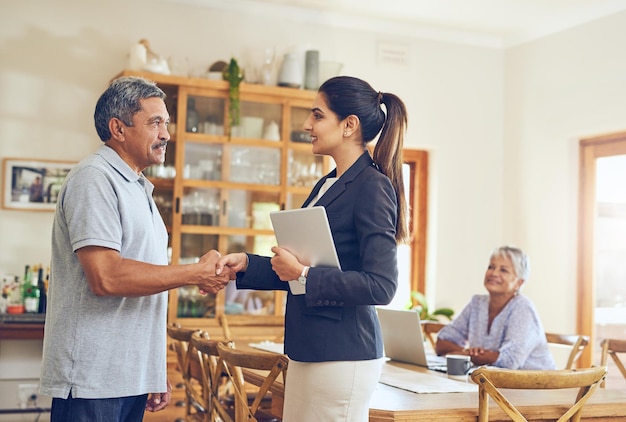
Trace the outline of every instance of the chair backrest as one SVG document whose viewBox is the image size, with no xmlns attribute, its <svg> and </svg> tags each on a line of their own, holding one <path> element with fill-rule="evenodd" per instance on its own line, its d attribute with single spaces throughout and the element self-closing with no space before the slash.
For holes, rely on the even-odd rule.
<svg viewBox="0 0 626 422">
<path fill-rule="evenodd" d="M 237 339 L 256 340 L 261 341 L 265 340 L 282 341 L 284 337 L 284 316 L 266 315 L 228 315 L 224 314 L 219 317 L 219 321 L 223 331 L 224 338 L 229 341 L 233 341 Z"/>
<path fill-rule="evenodd" d="M 601 366 L 608 366 L 608 358 L 610 355 L 616 366 L 626 380 L 626 368 L 619 355 L 617 354 L 626 353 L 626 340 L 618 339 L 603 339 L 601 342 L 601 347 L 602 351 L 601 356 Z M 604 381 L 601 386 L 605 387 Z"/>
<path fill-rule="evenodd" d="M 543 370 L 515 370 L 487 367 L 481 367 L 474 371 L 471 376 L 472 380 L 479 386 L 479 422 L 487 422 L 489 418 L 489 396 L 493 399 L 504 412 L 515 422 L 526 422 L 527 420 L 513 404 L 505 397 L 500 389 L 530 389 L 534 390 L 549 389 L 561 389 L 578 388 L 578 393 L 573 404 L 556 422 L 572 421 L 576 422 L 580 421 L 583 406 L 589 398 L 595 391 L 606 375 L 606 367 L 596 367 L 583 369 Z"/>
<path fill-rule="evenodd" d="M 197 356 L 190 345 L 192 335 L 200 330 L 182 327 L 178 324 L 171 324 L 167 326 L 167 333 L 171 340 L 171 344 L 176 355 L 178 369 L 183 379 L 187 401 L 187 416 L 191 415 L 193 410 L 203 413 L 205 410 L 201 403 L 203 401 L 201 385 L 202 381 L 202 371 L 200 363 Z"/>
<path fill-rule="evenodd" d="M 217 344 L 228 344 L 225 341 L 210 339 L 206 333 L 197 332 L 192 335 L 191 342 L 191 346 L 197 355 L 201 365 L 202 377 L 203 404 L 206 410 L 206 421 L 222 420 L 228 422 L 234 420 L 234 415 L 229 406 L 221 398 L 226 393 L 221 390 L 225 386 L 222 382 L 226 370 L 223 361 L 218 352 Z"/>
<path fill-rule="evenodd" d="M 589 337 L 581 335 L 569 335 L 545 332 L 547 343 L 567 346 L 571 347 L 567 362 L 564 369 L 572 369 L 589 342 Z"/>
<path fill-rule="evenodd" d="M 282 376 L 283 389 L 286 379 L 286 373 L 288 366 L 288 359 L 285 355 L 281 354 L 236 349 L 225 344 L 220 344 L 217 346 L 219 355 L 223 360 L 235 394 L 235 409 L 236 417 L 235 422 L 252 421 L 257 421 L 257 414 L 260 405 L 263 399 L 270 390 L 275 382 Z M 256 391 L 251 402 L 248 398 L 246 383 L 243 371 L 245 369 L 259 371 L 268 371 L 263 381 Z"/>
<path fill-rule="evenodd" d="M 421 325 L 424 337 L 426 338 L 435 351 L 436 345 L 436 335 L 446 324 L 446 323 L 424 320 L 426 321 L 421 321 Z"/>
</svg>

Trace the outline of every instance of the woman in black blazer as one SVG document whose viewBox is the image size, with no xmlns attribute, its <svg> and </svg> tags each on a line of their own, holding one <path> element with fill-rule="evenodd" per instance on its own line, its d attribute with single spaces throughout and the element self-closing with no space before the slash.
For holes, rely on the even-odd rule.
<svg viewBox="0 0 626 422">
<path fill-rule="evenodd" d="M 325 206 L 340 263 L 342 268 L 309 267 L 284 248 L 274 247 L 272 258 L 242 253 L 229 254 L 219 259 L 217 271 L 226 266 L 237 272 L 237 288 L 264 290 L 289 290 L 287 281 L 298 279 L 305 285 L 306 294 L 294 295 L 288 292 L 285 321 L 285 352 L 291 360 L 287 377 L 283 418 L 284 422 L 329 421 L 364 421 L 368 419 L 369 400 L 379 379 L 383 361 L 382 336 L 374 305 L 387 305 L 395 295 L 398 277 L 396 246 L 408 237 L 407 209 L 402 180 L 402 145 L 407 122 L 406 107 L 395 94 L 377 92 L 366 82 L 357 78 L 342 76 L 327 80 L 320 88 L 303 128 L 311 135 L 313 154 L 332 156 L 337 167 L 318 182 L 302 206 Z M 378 135 L 379 139 L 371 157 L 365 145 Z"/>
</svg>

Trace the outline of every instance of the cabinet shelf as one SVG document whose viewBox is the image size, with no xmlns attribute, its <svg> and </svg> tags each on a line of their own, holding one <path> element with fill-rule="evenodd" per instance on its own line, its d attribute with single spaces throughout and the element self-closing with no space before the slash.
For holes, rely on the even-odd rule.
<svg viewBox="0 0 626 422">
<path fill-rule="evenodd" d="M 311 149 L 311 143 L 309 142 L 289 142 L 289 148 L 295 150 L 299 151 L 308 152 L 310 153 Z"/>
<path fill-rule="evenodd" d="M 192 141 L 200 143 L 210 143 L 217 144 L 221 145 L 229 142 L 228 137 L 221 135 L 214 135 L 202 133 L 184 132 L 183 138 L 187 141 Z"/>
<path fill-rule="evenodd" d="M 212 248 L 223 254 L 242 251 L 268 255 L 275 241 L 269 218 L 270 211 L 300 207 L 317 178 L 329 170 L 329 159 L 312 154 L 310 142 L 292 142 L 292 133 L 300 132 L 316 95 L 315 91 L 241 83 L 240 90 L 241 123 L 231 137 L 227 137 L 229 87 L 228 82 L 124 70 L 117 76 L 141 76 L 156 82 L 167 94 L 166 102 L 173 127 L 166 155 L 167 178 L 156 177 L 152 168 L 146 172 L 155 187 L 154 196 L 169 232 L 173 263 L 192 263 Z M 218 317 L 226 311 L 254 315 L 284 315 L 285 292 L 268 292 L 274 299 L 264 301 L 262 307 L 254 308 L 254 300 L 245 296 L 247 291 L 233 291 L 232 282 L 228 288 L 209 298 L 200 298 L 196 289 L 178 289 L 170 292 L 168 321 L 194 326 L 214 326 Z M 266 132 L 276 136 L 276 125 L 281 140 L 262 139 Z"/>
<path fill-rule="evenodd" d="M 307 195 L 311 192 L 311 187 L 310 187 L 290 186 L 286 188 L 287 192 L 296 194 L 305 195 L 309 196 Z"/>
<path fill-rule="evenodd" d="M 222 181 L 191 179 L 182 181 L 183 186 L 187 187 L 204 188 L 212 188 L 231 189 L 252 191 L 261 192 L 274 192 L 278 193 L 284 188 L 279 185 L 268 185 L 249 183 L 242 183 Z"/>
<path fill-rule="evenodd" d="M 204 234 L 227 235 L 261 236 L 274 236 L 273 230 L 268 230 L 249 228 L 226 227 L 195 225 L 181 225 L 180 231 L 181 233 L 196 234 Z"/>
<path fill-rule="evenodd" d="M 174 180 L 172 179 L 161 178 L 149 177 L 150 182 L 155 186 L 155 189 L 169 190 L 173 189 L 174 185 Z"/>
</svg>

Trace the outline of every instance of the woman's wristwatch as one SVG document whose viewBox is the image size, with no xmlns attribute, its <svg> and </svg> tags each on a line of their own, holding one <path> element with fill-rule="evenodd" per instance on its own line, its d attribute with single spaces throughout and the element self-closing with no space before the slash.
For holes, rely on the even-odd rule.
<svg viewBox="0 0 626 422">
<path fill-rule="evenodd" d="M 304 286 L 306 285 L 307 279 L 308 271 L 310 267 L 305 265 L 300 275 L 297 280 Z"/>
</svg>

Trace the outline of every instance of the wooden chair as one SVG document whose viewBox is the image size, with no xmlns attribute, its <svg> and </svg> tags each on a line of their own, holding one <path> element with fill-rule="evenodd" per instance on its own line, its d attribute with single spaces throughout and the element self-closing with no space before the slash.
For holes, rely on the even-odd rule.
<svg viewBox="0 0 626 422">
<path fill-rule="evenodd" d="M 206 422 L 212 421 L 234 419 L 234 408 L 232 404 L 229 400 L 225 400 L 226 396 L 225 390 L 226 386 L 224 381 L 226 370 L 223 361 L 218 352 L 217 344 L 229 344 L 224 341 L 210 339 L 207 333 L 197 332 L 192 335 L 191 342 L 191 346 L 197 355 L 201 365 L 202 375 L 202 388 L 203 396 L 202 405 L 206 409 L 205 418 Z"/>
<path fill-rule="evenodd" d="M 571 347 L 571 350 L 566 364 L 564 369 L 572 369 L 589 342 L 589 337 L 581 335 L 566 335 L 546 332 L 545 334 L 548 344 L 563 345 Z"/>
<path fill-rule="evenodd" d="M 601 342 L 601 366 L 606 366 L 608 363 L 608 358 L 610 355 L 615 364 L 621 373 L 626 380 L 626 368 L 624 364 L 618 355 L 618 353 L 626 353 L 626 340 L 616 339 L 603 339 Z M 605 383 L 604 381 L 600 387 L 605 387 Z"/>
<path fill-rule="evenodd" d="M 503 394 L 500 389 L 530 389 L 534 390 L 549 389 L 561 389 L 578 388 L 578 393 L 574 403 L 556 422 L 570 421 L 579 422 L 584 404 L 595 391 L 606 376 L 606 367 L 598 367 L 579 369 L 549 370 L 513 370 L 488 367 L 481 367 L 472 373 L 471 378 L 479 387 L 479 422 L 487 422 L 489 418 L 489 397 L 491 396 L 498 406 L 515 422 L 527 422 L 526 418 L 520 412 Z"/>
<path fill-rule="evenodd" d="M 234 341 L 238 339 L 242 339 L 250 341 L 257 341 L 270 340 L 282 342 L 284 337 L 284 316 L 266 315 L 228 315 L 224 314 L 219 317 L 219 321 L 223 331 L 224 338 L 229 341 Z"/>
<path fill-rule="evenodd" d="M 171 340 L 171 344 L 177 359 L 177 367 L 180 372 L 183 379 L 187 401 L 186 406 L 186 420 L 196 420 L 200 421 L 204 420 L 204 414 L 206 410 L 202 405 L 203 401 L 202 384 L 202 371 L 200 363 L 190 344 L 193 334 L 200 330 L 181 327 L 180 324 L 171 324 L 167 326 L 167 333 Z"/>
<path fill-rule="evenodd" d="M 436 347 L 436 334 L 447 324 L 442 322 L 430 321 L 422 321 L 421 323 L 422 331 L 424 336 L 428 341 L 432 347 L 434 351 Z"/>
<path fill-rule="evenodd" d="M 263 421 L 280 421 L 282 410 L 273 414 L 263 410 L 260 406 L 267 393 L 270 393 L 276 381 L 282 376 L 282 388 L 284 389 L 288 364 L 288 359 L 285 355 L 273 353 L 240 350 L 225 344 L 217 344 L 218 352 L 225 365 L 227 373 L 233 387 L 235 399 L 235 421 L 224 418 L 226 422 Z M 250 404 L 248 396 L 251 387 L 244 377 L 244 369 L 255 371 L 269 371 L 264 377 L 262 382 L 255 389 L 254 397 Z"/>
</svg>

